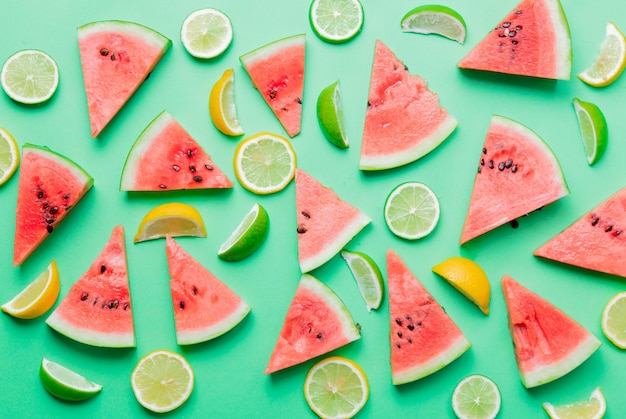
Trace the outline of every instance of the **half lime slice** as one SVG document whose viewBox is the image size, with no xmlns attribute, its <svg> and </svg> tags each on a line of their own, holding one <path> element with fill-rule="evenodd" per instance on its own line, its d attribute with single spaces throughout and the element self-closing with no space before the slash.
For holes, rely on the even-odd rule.
<svg viewBox="0 0 626 419">
<path fill-rule="evenodd" d="M 267 212 L 261 205 L 256 203 L 233 232 L 220 247 L 218 251 L 218 257 L 224 260 L 231 261 L 237 261 L 243 259 L 251 254 L 259 248 L 267 236 L 269 228 L 269 217 Z"/>
<path fill-rule="evenodd" d="M 381 304 L 383 296 L 383 281 L 381 271 L 373 259 L 364 253 L 344 250 L 341 253 L 342 258 L 346 261 L 357 284 L 360 292 L 367 305 L 368 311 L 375 310 L 379 308 Z"/>
<path fill-rule="evenodd" d="M 401 20 L 401 25 L 403 32 L 423 34 L 434 34 L 439 35 L 463 44 L 466 36 L 466 25 L 464 20 L 460 14 L 454 10 L 446 6 L 440 5 L 423 5 L 413 9 L 405 14 Z"/>
<path fill-rule="evenodd" d="M 597 105 L 589 102 L 585 102 L 575 98 L 573 102 L 581 134 L 583 145 L 589 166 L 595 164 L 605 152 L 608 140 L 608 127 L 604 115 Z"/>
<path fill-rule="evenodd" d="M 600 387 L 597 387 L 591 394 L 589 400 L 575 402 L 557 406 L 547 402 L 543 403 L 543 407 L 551 419 L 579 419 L 583 418 L 588 419 L 601 419 L 604 415 L 606 411 L 606 401 Z"/>
<path fill-rule="evenodd" d="M 344 115 L 340 92 L 339 81 L 336 81 L 322 90 L 318 96 L 317 105 L 317 115 L 319 124 L 322 131 L 329 142 L 342 149 L 348 148 L 349 145 L 345 129 Z"/>
<path fill-rule="evenodd" d="M 359 0 L 313 0 L 310 7 L 309 14 L 309 18 L 312 28 L 318 37 L 324 41 L 331 43 L 341 43 L 349 41 L 353 38 L 361 31 L 364 20 L 363 8 Z"/>
<path fill-rule="evenodd" d="M 94 396 L 102 390 L 102 386 L 89 380 L 73 371 L 55 362 L 50 361 L 45 358 L 43 358 L 40 368 L 40 378 L 46 390 L 59 399 L 70 401 L 78 401 L 87 399 Z"/>
</svg>

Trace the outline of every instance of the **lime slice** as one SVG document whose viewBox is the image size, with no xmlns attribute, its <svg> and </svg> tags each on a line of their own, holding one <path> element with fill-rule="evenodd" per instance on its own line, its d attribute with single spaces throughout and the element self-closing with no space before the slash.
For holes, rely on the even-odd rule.
<svg viewBox="0 0 626 419">
<path fill-rule="evenodd" d="M 4 65 L 0 76 L 3 89 L 10 98 L 18 102 L 25 104 L 38 104 L 46 101 L 51 98 L 57 89 L 59 81 L 59 72 L 57 64 L 50 56 L 43 52 L 38 50 L 24 50 L 16 53 L 7 59 Z"/>
<path fill-rule="evenodd" d="M 310 25 L 318 37 L 324 41 L 331 43 L 341 43 L 346 42 L 353 38 L 361 31 L 364 20 L 363 8 L 359 0 L 313 0 L 310 7 L 309 14 Z"/>
<path fill-rule="evenodd" d="M 295 176 L 296 155 L 289 141 L 279 135 L 263 132 L 247 138 L 240 143 L 235 151 L 234 160 L 234 168 L 237 179 L 243 187 L 256 194 L 268 194 L 275 193 L 285 188 Z"/>
<path fill-rule="evenodd" d="M 551 419 L 601 419 L 604 415 L 606 411 L 606 402 L 600 387 L 597 387 L 591 394 L 588 401 L 581 401 L 559 406 L 555 406 L 550 403 L 543 403 L 543 407 Z"/>
<path fill-rule="evenodd" d="M 229 18 L 225 14 L 218 10 L 210 8 L 206 8 L 191 13 L 183 22 L 181 30 L 181 40 L 188 53 L 194 57 L 204 59 L 209 59 L 214 58 L 220 55 L 227 49 L 231 42 L 233 37 L 233 32 L 232 25 Z"/>
<path fill-rule="evenodd" d="M 310 369 L 305 379 L 304 390 L 305 398 L 311 409 L 321 418 L 328 419 L 351 418 L 359 412 L 368 400 L 369 394 L 369 387 L 366 375 L 359 365 L 351 360 L 341 357 L 330 357 L 319 362 Z"/>
<path fill-rule="evenodd" d="M 346 250 L 342 250 L 341 255 L 348 265 L 357 284 L 361 294 L 367 305 L 368 311 L 375 310 L 379 308 L 381 304 L 383 296 L 383 281 L 381 271 L 373 259 L 364 253 L 358 252 L 353 252 Z"/>
<path fill-rule="evenodd" d="M 600 51 L 593 64 L 588 68 L 577 75 L 579 79 L 588 84 L 595 87 L 599 87 L 606 86 L 614 82 L 620 75 L 626 66 L 626 40 L 620 30 L 616 27 L 614 23 L 610 22 L 607 25 L 605 38 L 600 46 Z"/>
<path fill-rule="evenodd" d="M 6 183 L 12 176 L 15 172 L 19 164 L 20 158 L 19 148 L 15 140 L 10 133 L 0 127 L 0 185 Z"/>
<path fill-rule="evenodd" d="M 159 413 L 169 412 L 181 406 L 189 397 L 194 387 L 194 375 L 191 367 L 184 357 L 176 353 L 164 350 L 158 350 L 150 353 L 139 360 L 131 375 L 131 386 L 137 400 L 142 406 L 151 411 Z"/>
<path fill-rule="evenodd" d="M 482 375 L 476 374 L 467 377 L 460 382 L 455 389 L 452 398 L 452 407 L 457 417 L 461 419 L 490 419 L 495 418 L 501 407 L 501 398 L 499 390 L 496 384 L 492 380 Z"/>
<path fill-rule="evenodd" d="M 218 130 L 227 135 L 232 136 L 242 135 L 244 133 L 237 116 L 235 100 L 234 77 L 234 73 L 233 69 L 227 69 L 223 74 L 221 78 L 216 82 L 211 91 L 209 99 L 209 110 L 212 121 Z"/>
<path fill-rule="evenodd" d="M 57 300 L 60 289 L 60 280 L 56 262 L 53 260 L 45 270 L 10 301 L 1 306 L 2 311 L 7 313 L 14 317 L 25 319 L 30 319 L 35 318 L 43 314 L 51 308 Z"/>
<path fill-rule="evenodd" d="M 388 196 L 385 204 L 384 213 L 384 217 L 388 227 L 392 233 L 399 237 L 410 240 L 418 239 L 426 236 L 431 233 L 436 226 L 438 222 L 440 214 L 440 209 L 437 197 L 429 187 L 419 182 L 407 182 L 397 186 Z"/>
<path fill-rule="evenodd" d="M 344 121 L 344 116 L 339 85 L 339 81 L 337 81 L 322 90 L 317 101 L 317 115 L 320 126 L 325 136 L 331 143 L 340 148 L 344 149 L 349 147 L 347 136 L 345 132 Z"/>
<path fill-rule="evenodd" d="M 56 363 L 43 358 L 40 368 L 40 378 L 45 389 L 59 399 L 70 401 L 78 401 L 87 399 L 94 396 L 102 390 L 102 386 L 89 380 L 69 369 Z"/>
<path fill-rule="evenodd" d="M 481 309 L 485 315 L 489 313 L 490 291 L 490 283 L 485 273 L 481 267 L 472 260 L 462 257 L 452 257 L 432 267 L 432 271 L 445 279 L 467 298 Z"/>
<path fill-rule="evenodd" d="M 206 232 L 203 220 L 199 212 L 193 207 L 187 204 L 179 203 L 166 203 L 158 206 L 149 211 L 144 217 L 139 226 L 137 233 L 134 238 L 134 243 L 166 237 L 168 235 L 174 237 L 183 236 L 206 237 Z"/>
<path fill-rule="evenodd" d="M 463 44 L 466 36 L 466 25 L 461 15 L 451 8 L 441 5 L 424 5 L 415 8 L 405 14 L 401 20 L 401 25 L 403 32 L 426 34 L 436 34 L 445 37 Z"/>
<path fill-rule="evenodd" d="M 616 346 L 622 349 L 626 349 L 626 292 L 620 292 L 611 298 L 604 308 L 602 316 L 602 330 L 606 337 Z"/>
<path fill-rule="evenodd" d="M 264 241 L 267 235 L 269 228 L 269 217 L 267 212 L 261 205 L 256 203 L 233 232 L 228 238 L 220 247 L 218 251 L 218 257 L 224 260 L 231 261 L 238 261 L 248 256 L 258 249 Z"/>
<path fill-rule="evenodd" d="M 605 151 L 608 139 L 608 129 L 606 120 L 602 112 L 597 105 L 574 98 L 573 103 L 575 110 L 581 133 L 583 144 L 589 166 L 592 165 L 598 161 Z"/>
</svg>

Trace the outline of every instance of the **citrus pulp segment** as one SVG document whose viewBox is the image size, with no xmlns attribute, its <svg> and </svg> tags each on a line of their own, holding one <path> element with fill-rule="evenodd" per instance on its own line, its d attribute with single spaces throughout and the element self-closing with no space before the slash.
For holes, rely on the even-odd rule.
<svg viewBox="0 0 626 419">
<path fill-rule="evenodd" d="M 226 135 L 233 136 L 241 135 L 244 133 L 237 116 L 235 99 L 234 78 L 234 73 L 233 69 L 227 69 L 219 80 L 214 85 L 211 91 L 209 99 L 209 110 L 212 121 L 218 130 Z"/>
<path fill-rule="evenodd" d="M 12 99 L 20 103 L 27 104 L 37 104 L 49 100 L 56 91 L 59 83 L 59 70 L 57 64 L 54 59 L 44 52 L 32 49 L 20 51 L 9 57 L 4 64 L 0 75 L 2 86 L 6 94 Z"/>
<path fill-rule="evenodd" d="M 140 224 L 137 232 L 134 238 L 134 243 L 161 238 L 169 235 L 173 237 L 183 236 L 206 237 L 206 229 L 201 215 L 193 206 L 182 203 L 175 202 L 160 205 L 152 209 L 145 215 Z"/>
<path fill-rule="evenodd" d="M 592 65 L 577 75 L 579 79 L 588 84 L 595 87 L 601 87 L 606 86 L 614 82 L 621 74 L 626 66 L 626 39 L 622 33 L 613 22 L 607 23 L 605 37 L 600 46 L 600 51 Z"/>
<path fill-rule="evenodd" d="M 359 0 L 313 0 L 310 7 L 309 14 L 310 25 L 318 37 L 324 41 L 331 43 L 341 43 L 349 41 L 353 38 L 361 31 L 364 20 L 364 15 L 363 8 Z"/>
<path fill-rule="evenodd" d="M 384 285 L 381 271 L 373 259 L 369 256 L 360 252 L 352 252 L 344 249 L 341 253 L 342 258 L 346 261 L 357 284 L 360 292 L 367 305 L 368 311 L 375 310 L 379 308 L 382 302 Z"/>
<path fill-rule="evenodd" d="M 264 207 L 257 203 L 251 209 L 229 237 L 223 242 L 218 251 L 218 257 L 225 260 L 232 261 L 240 260 L 248 256 L 258 249 L 264 241 L 267 235 L 269 227 L 269 217 L 267 212 Z"/>
<path fill-rule="evenodd" d="M 15 317 L 25 319 L 31 319 L 40 316 L 51 308 L 57 300 L 60 289 L 60 280 L 56 262 L 53 260 L 44 272 L 43 272 L 33 281 L 10 301 L 1 306 L 1 310 Z"/>
<path fill-rule="evenodd" d="M 587 159 L 589 165 L 592 165 L 598 161 L 603 154 L 606 148 L 608 140 L 608 129 L 606 120 L 603 113 L 597 105 L 574 98 L 573 102 L 580 130 L 584 148 Z"/>
<path fill-rule="evenodd" d="M 322 131 L 329 142 L 342 149 L 348 148 L 349 145 L 345 129 L 345 120 L 338 80 L 322 90 L 318 97 L 317 104 L 317 117 Z"/>
<path fill-rule="evenodd" d="M 478 264 L 471 260 L 463 257 L 452 257 L 432 267 L 432 271 L 445 279 L 467 298 L 481 309 L 485 315 L 489 313 L 490 291 L 490 283 L 484 271 Z"/>
<path fill-rule="evenodd" d="M 423 34 L 436 34 L 448 38 L 457 42 L 463 45 L 466 35 L 466 25 L 464 20 L 460 14 L 454 10 L 446 6 L 440 5 L 423 5 L 415 8 L 405 14 L 401 21 L 401 25 L 403 32 L 409 32 Z"/>
<path fill-rule="evenodd" d="M 59 399 L 70 401 L 78 401 L 87 399 L 97 394 L 102 390 L 102 386 L 85 378 L 85 377 L 55 362 L 50 361 L 43 357 L 40 367 L 39 373 L 42 384 L 46 390 Z"/>
<path fill-rule="evenodd" d="M 452 400 L 452 406 L 456 416 L 460 419 L 492 419 L 496 417 L 501 407 L 501 396 L 497 386 L 492 380 L 482 375 L 477 374 L 466 377 L 458 383 L 453 393 Z"/>
<path fill-rule="evenodd" d="M 12 176 L 15 172 L 19 164 L 20 158 L 19 148 L 15 140 L 9 132 L 2 128 L 0 128 L 0 185 L 6 183 Z"/>
<path fill-rule="evenodd" d="M 384 209 L 384 217 L 388 227 L 392 233 L 399 237 L 410 240 L 415 240 L 426 236 L 431 233 L 438 223 L 440 212 L 439 202 L 435 194 L 429 187 L 422 183 L 416 182 L 406 182 L 395 187 L 387 198 Z"/>
<path fill-rule="evenodd" d="M 551 419 L 601 419 L 604 415 L 606 411 L 606 401 L 600 387 L 597 387 L 591 394 L 588 401 L 580 401 L 557 406 L 547 402 L 543 403 L 543 407 Z"/>
<path fill-rule="evenodd" d="M 181 40 L 188 53 L 194 57 L 204 59 L 209 59 L 217 57 L 225 51 L 233 40 L 233 29 L 230 19 L 222 12 L 218 10 L 210 8 L 206 8 L 192 12 L 183 22 L 181 30 Z"/>
<path fill-rule="evenodd" d="M 626 292 L 620 292 L 611 298 L 604 308 L 602 316 L 602 330 L 606 337 L 616 346 L 622 349 L 626 349 Z"/>
</svg>

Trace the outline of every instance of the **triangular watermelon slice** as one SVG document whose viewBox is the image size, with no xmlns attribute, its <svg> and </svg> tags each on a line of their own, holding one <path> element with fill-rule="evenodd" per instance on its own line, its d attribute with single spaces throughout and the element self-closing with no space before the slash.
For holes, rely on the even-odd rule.
<svg viewBox="0 0 626 419">
<path fill-rule="evenodd" d="M 491 32 L 460 61 L 458 68 L 480 70 L 534 77 L 569 80 L 571 75 L 571 41 L 568 23 L 559 0 L 522 0 Z"/>
<path fill-rule="evenodd" d="M 155 191 L 218 188 L 232 188 L 232 183 L 197 142 L 167 111 L 163 111 L 146 127 L 136 140 L 128 154 L 121 177 L 120 190 L 125 191 Z"/>
<path fill-rule="evenodd" d="M 505 275 L 502 280 L 502 287 L 509 317 L 509 327 L 514 346 L 515 354 L 522 382 L 526 388 L 538 386 L 552 381 L 566 374 L 576 368 L 592 355 L 600 345 L 600 341 L 583 327 L 562 311 L 543 298 L 527 289 L 510 277 Z"/>
<path fill-rule="evenodd" d="M 534 255 L 587 269 L 619 276 L 626 278 L 626 188 L 623 188 L 605 201 L 583 216 L 563 231 L 535 251 Z"/>
<path fill-rule="evenodd" d="M 207 341 L 226 333 L 240 323 L 250 311 L 250 307 L 234 292 L 181 247 L 168 235 L 166 241 L 166 252 L 171 280 L 170 285 L 174 313 L 177 341 L 178 345 L 187 345 Z"/>
<path fill-rule="evenodd" d="M 404 65 L 385 44 L 377 40 L 374 55 L 363 134 L 359 168 L 363 170 L 380 170 L 400 166 L 414 161 L 430 152 L 445 140 L 456 128 L 457 122 L 439 103 L 437 95 L 428 89 L 425 81 L 416 75 L 410 74 Z"/>
<path fill-rule="evenodd" d="M 301 169 L 296 169 L 295 177 L 298 244 L 298 258 L 301 270 L 304 274 L 324 264 L 334 256 L 356 235 L 368 224 L 371 220 L 359 210 L 347 202 L 340 199 L 334 191 L 325 186 Z"/>
<path fill-rule="evenodd" d="M 135 347 L 135 338 L 132 309 L 128 278 L 126 251 L 123 226 L 119 225 L 113 229 L 111 237 L 102 251 L 89 268 L 70 289 L 66 296 L 46 321 L 49 326 L 64 335 L 76 341 L 91 345 L 103 347 Z"/>
<path fill-rule="evenodd" d="M 67 215 L 90 189 L 93 185 L 93 178 L 79 166 L 69 159 L 45 147 L 37 146 L 30 144 L 23 145 L 18 187 L 18 192 L 16 212 L 16 226 L 14 244 L 14 266 L 20 265 L 58 226 Z"/>
<path fill-rule="evenodd" d="M 299 133 L 301 125 L 305 62 L 305 34 L 300 34 L 275 41 L 241 56 L 240 61 L 251 79 L 253 85 L 260 93 L 290 137 L 293 137 Z"/>
<path fill-rule="evenodd" d="M 471 344 L 449 316 L 409 269 L 397 253 L 390 249 L 387 253 L 387 265 L 390 323 L 390 337 L 392 381 L 395 386 L 417 380 L 442 369 L 469 349 Z"/>
<path fill-rule="evenodd" d="M 264 374 L 269 374 L 301 363 L 345 345 L 360 338 L 360 333 L 352 318 L 351 314 L 337 295 L 328 287 L 311 275 L 306 274 L 302 276 L 294 297 L 287 312 L 280 334 Z"/>
<path fill-rule="evenodd" d="M 535 133 L 524 125 L 507 118 L 493 115 L 479 159 L 477 172 L 460 241 L 462 244 L 497 227 L 549 204 L 567 195 L 569 192 L 558 161 L 546 143 Z"/>
<path fill-rule="evenodd" d="M 120 21 L 99 21 L 86 24 L 78 28 L 77 32 L 84 83 L 86 92 L 92 137 L 96 137 L 117 113 L 150 74 L 172 43 L 168 38 L 149 28 L 132 22 Z"/>
</svg>

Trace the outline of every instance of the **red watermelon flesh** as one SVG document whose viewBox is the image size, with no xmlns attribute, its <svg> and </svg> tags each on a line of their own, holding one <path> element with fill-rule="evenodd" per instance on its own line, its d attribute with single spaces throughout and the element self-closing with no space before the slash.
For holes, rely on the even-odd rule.
<svg viewBox="0 0 626 419">
<path fill-rule="evenodd" d="M 569 193 L 558 161 L 546 143 L 530 129 L 510 119 L 493 115 L 479 159 L 478 168 L 460 241 L 462 244 L 497 227 L 549 204 L 565 196 Z"/>
<path fill-rule="evenodd" d="M 334 191 L 325 186 L 301 169 L 297 169 L 295 174 L 298 245 L 298 260 L 303 273 L 309 272 L 325 263 L 338 253 L 344 246 L 368 224 L 371 220 L 355 207 L 339 198 Z"/>
<path fill-rule="evenodd" d="M 290 137 L 293 137 L 299 133 L 301 125 L 305 62 L 305 35 L 301 34 L 282 39 L 263 46 L 240 57 L 240 61 L 251 79 L 253 85 L 260 93 Z"/>
<path fill-rule="evenodd" d="M 522 0 L 487 36 L 464 57 L 457 66 L 461 68 L 496 72 L 533 77 L 569 80 L 571 73 L 571 43 L 568 23 L 559 0 Z"/>
<path fill-rule="evenodd" d="M 601 345 L 600 341 L 583 327 L 562 311 L 543 298 L 527 289 L 510 277 L 505 275 L 502 280 L 502 287 L 509 317 L 509 327 L 514 346 L 515 354 L 522 382 L 525 387 L 529 388 L 550 382 L 568 373 L 584 362 Z"/>
<path fill-rule="evenodd" d="M 59 154 L 52 151 L 46 147 L 41 147 L 29 144 L 23 146 L 18 186 L 18 192 L 16 212 L 16 226 L 14 244 L 14 266 L 22 264 L 27 257 L 58 227 L 61 222 L 93 185 L 93 178 L 74 162 Z"/>
<path fill-rule="evenodd" d="M 135 338 L 131 299 L 129 287 L 126 251 L 123 226 L 119 225 L 113 229 L 111 237 L 99 255 L 93 262 L 91 266 L 71 288 L 66 296 L 45 322 L 58 332 L 76 341 L 91 345 L 105 347 L 135 347 Z"/>
<path fill-rule="evenodd" d="M 583 216 L 562 232 L 534 251 L 534 255 L 587 269 L 619 276 L 626 278 L 626 188 L 623 188 L 605 201 Z"/>
<path fill-rule="evenodd" d="M 120 190 L 125 191 L 153 191 L 218 188 L 232 188 L 232 183 L 191 135 L 167 112 L 163 111 L 147 126 L 134 143 L 127 157 L 121 177 Z"/>
<path fill-rule="evenodd" d="M 305 274 L 301 279 L 287 313 L 279 336 L 264 374 L 269 374 L 301 363 L 336 349 L 360 338 L 360 333 L 345 305 L 332 290 L 311 275 Z"/>
<path fill-rule="evenodd" d="M 181 247 L 169 235 L 166 239 L 166 252 L 171 280 L 170 284 L 178 345 L 193 344 L 206 341 L 217 337 L 229 331 L 241 322 L 250 311 L 250 307 L 234 292 Z"/>
<path fill-rule="evenodd" d="M 122 21 L 100 21 L 87 24 L 78 28 L 78 41 L 85 88 L 87 98 L 92 137 L 96 137 L 117 113 L 149 75 L 171 45 L 171 41 L 154 30 L 135 23 Z"/>
<path fill-rule="evenodd" d="M 445 140 L 456 128 L 457 122 L 439 103 L 437 95 L 428 89 L 425 81 L 416 75 L 410 74 L 404 65 L 385 44 L 377 40 L 375 50 L 364 127 L 359 167 L 362 170 L 380 170 L 400 166 L 416 160 L 430 152 Z"/>
<path fill-rule="evenodd" d="M 390 335 L 392 382 L 397 385 L 415 381 L 441 369 L 457 358 L 470 348 L 470 343 L 453 321 L 409 269 L 397 253 L 390 249 L 387 253 L 387 266 L 390 321 Z"/>
</svg>

